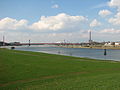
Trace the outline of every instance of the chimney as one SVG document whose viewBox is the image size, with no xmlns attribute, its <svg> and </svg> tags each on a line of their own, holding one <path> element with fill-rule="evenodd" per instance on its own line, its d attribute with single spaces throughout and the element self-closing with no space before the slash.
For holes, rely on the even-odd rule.
<svg viewBox="0 0 120 90">
<path fill-rule="evenodd" d="M 91 29 L 89 32 L 89 43 L 92 43 L 92 40 L 91 37 L 92 39 L 91 34 Z"/>
</svg>

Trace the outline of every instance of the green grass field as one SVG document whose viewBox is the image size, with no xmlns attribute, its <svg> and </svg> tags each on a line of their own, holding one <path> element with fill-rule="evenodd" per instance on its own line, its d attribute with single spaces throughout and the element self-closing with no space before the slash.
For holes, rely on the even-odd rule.
<svg viewBox="0 0 120 90">
<path fill-rule="evenodd" d="M 95 60 L 93 59 L 81 58 L 66 56 L 57 55 L 41 53 L 34 52 L 20 51 L 4 49 L 0 49 L 0 90 L 120 90 L 120 62 L 114 61 Z"/>
</svg>

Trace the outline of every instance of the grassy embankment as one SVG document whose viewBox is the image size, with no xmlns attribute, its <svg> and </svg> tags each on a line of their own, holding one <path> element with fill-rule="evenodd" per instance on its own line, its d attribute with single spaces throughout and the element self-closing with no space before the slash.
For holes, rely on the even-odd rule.
<svg viewBox="0 0 120 90">
<path fill-rule="evenodd" d="M 0 49 L 0 90 L 120 90 L 120 62 L 112 61 L 105 61 L 89 59 L 85 58 L 81 58 L 66 56 L 47 54 L 34 52 L 18 51 L 14 50 Z"/>
</svg>

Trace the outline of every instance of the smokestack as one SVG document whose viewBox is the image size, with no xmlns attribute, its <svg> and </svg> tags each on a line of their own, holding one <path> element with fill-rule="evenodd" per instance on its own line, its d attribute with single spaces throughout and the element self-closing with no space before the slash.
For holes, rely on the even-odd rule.
<svg viewBox="0 0 120 90">
<path fill-rule="evenodd" d="M 91 34 L 91 29 L 89 32 L 89 43 L 92 43 Z"/>
</svg>

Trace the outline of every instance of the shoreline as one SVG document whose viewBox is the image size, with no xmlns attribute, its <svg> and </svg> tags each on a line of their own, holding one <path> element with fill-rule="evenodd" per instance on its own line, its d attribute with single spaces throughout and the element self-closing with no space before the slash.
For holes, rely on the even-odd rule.
<svg viewBox="0 0 120 90">
<path fill-rule="evenodd" d="M 43 51 L 27 51 L 29 52 L 35 52 L 47 54 L 58 55 L 63 56 L 67 56 L 79 58 L 88 59 L 98 60 L 103 61 L 111 61 L 120 62 L 120 60 L 118 59 L 113 59 L 101 58 L 90 57 L 84 56 L 77 56 L 70 54 L 72 55 L 68 54 L 64 54 L 60 52 L 61 53 L 52 53 Z M 15 50 L 20 51 L 26 51 L 28 50 L 19 50 L 15 49 Z M 105 57 L 106 57 L 106 56 L 105 55 Z"/>
<path fill-rule="evenodd" d="M 109 49 L 116 50 L 120 50 L 120 46 L 86 46 L 72 45 L 66 45 L 64 46 L 48 46 L 51 47 L 57 47 L 70 48 L 84 48 L 88 49 L 86 48 L 91 49 L 89 48 L 94 49 Z M 9 48 L 10 49 L 12 47 L 21 47 L 21 46 L 0 46 L 0 48 Z M 23 47 L 25 46 L 22 46 L 22 48 Z M 32 46 L 34 46 L 33 44 Z M 42 47 L 44 47 L 43 45 Z"/>
<path fill-rule="evenodd" d="M 105 61 L 110 62 L 120 62 L 119 60 L 111 59 L 104 59 L 96 58 L 84 57 L 80 56 L 82 57 L 70 55 L 59 54 L 55 53 L 51 53 L 38 51 L 32 51 L 20 50 L 14 49 L 13 51 L 16 53 L 15 51 L 19 52 L 23 51 L 24 52 L 28 52 L 39 53 L 52 55 L 56 55 L 68 57 L 78 58 L 83 59 L 88 59 L 98 61 L 104 61 L 107 62 Z M 10 50 L 12 49 L 4 48 L 0 48 L 1 49 L 6 49 Z M 25 55 L 29 55 L 31 54 L 22 54 Z M 31 55 L 33 56 L 38 56 L 36 55 Z M 19 53 L 17 54 L 21 54 L 23 53 Z"/>
<path fill-rule="evenodd" d="M 50 52 L 42 52 L 42 53 L 48 53 L 48 54 L 57 54 L 57 55 L 64 55 L 64 56 L 73 56 L 73 57 L 90 58 L 90 59 L 99 59 L 99 60 L 113 60 L 113 61 L 120 61 L 120 59 L 119 58 L 109 58 L 108 56 L 107 57 L 105 56 L 105 57 L 103 56 L 102 57 L 95 57 L 93 56 L 94 57 L 86 56 L 86 55 L 79 55 L 79 56 L 76 56 L 76 54 L 74 55 L 74 53 L 69 52 L 67 54 L 64 54 L 62 52 L 59 52 L 59 49 L 58 52 L 55 52 L 55 53 L 50 53 Z M 105 47 L 92 47 L 92 48 L 91 47 L 81 47 L 81 46 L 54 46 L 54 47 L 58 47 L 58 48 L 60 47 L 64 49 L 64 48 L 76 48 L 76 49 L 78 48 L 78 49 L 82 49 L 82 48 L 87 50 L 88 49 L 88 50 L 90 49 L 91 50 L 93 49 L 93 50 L 97 50 L 98 49 L 98 50 L 102 50 L 102 54 L 104 54 L 104 51 L 103 50 L 105 49 Z M 116 48 L 113 49 L 113 47 L 107 47 L 106 49 L 108 49 L 108 50 L 120 50 L 120 49 Z M 17 47 L 15 47 L 15 50 L 19 50 L 19 49 L 17 49 Z M 27 51 L 27 50 L 20 50 L 20 51 Z M 37 51 L 32 51 L 32 52 L 37 52 Z M 11 48 L 7 48 L 7 49 L 11 49 Z M 39 52 L 41 52 L 40 50 Z M 31 51 L 31 50 L 30 50 Z M 105 57 L 106 57 L 106 58 Z"/>
<path fill-rule="evenodd" d="M 68 48 L 82 48 L 95 49 L 109 49 L 116 50 L 120 50 L 120 47 L 108 46 L 61 46 L 59 47 Z"/>
</svg>

